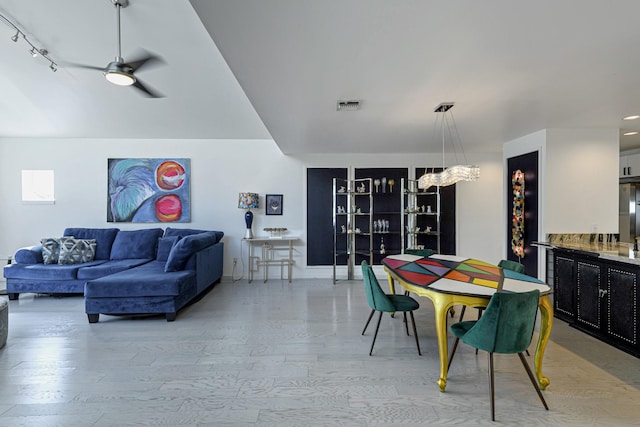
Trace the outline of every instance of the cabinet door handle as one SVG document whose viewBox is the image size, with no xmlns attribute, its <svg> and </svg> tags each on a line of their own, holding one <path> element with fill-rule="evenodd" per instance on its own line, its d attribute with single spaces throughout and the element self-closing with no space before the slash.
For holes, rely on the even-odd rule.
<svg viewBox="0 0 640 427">
<path fill-rule="evenodd" d="M 603 289 L 599 289 L 599 298 L 604 298 L 608 293 L 608 291 Z"/>
</svg>

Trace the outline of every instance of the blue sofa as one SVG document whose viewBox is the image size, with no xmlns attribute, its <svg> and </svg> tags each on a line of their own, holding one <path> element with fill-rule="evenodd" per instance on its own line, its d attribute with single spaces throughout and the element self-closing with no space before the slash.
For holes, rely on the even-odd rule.
<svg viewBox="0 0 640 427">
<path fill-rule="evenodd" d="M 51 294 L 84 293 L 85 309 L 90 323 L 98 322 L 99 314 L 122 315 L 164 313 L 168 322 L 175 320 L 177 311 L 200 295 L 222 277 L 224 243 L 220 240 L 225 233 L 217 231 L 169 228 L 163 231 L 159 228 L 125 231 L 114 228 L 66 228 L 63 235 L 94 244 L 95 255 L 91 261 L 69 264 L 46 263 L 42 245 L 19 249 L 15 255 L 15 263 L 3 268 L 10 300 L 17 300 L 20 293 L 47 293 Z"/>
</svg>

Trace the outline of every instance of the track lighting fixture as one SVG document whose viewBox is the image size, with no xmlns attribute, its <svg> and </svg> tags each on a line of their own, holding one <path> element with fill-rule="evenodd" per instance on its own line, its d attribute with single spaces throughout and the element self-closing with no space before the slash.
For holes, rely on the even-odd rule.
<svg viewBox="0 0 640 427">
<path fill-rule="evenodd" d="M 26 34 L 20 28 L 4 15 L 0 14 L 0 20 L 17 32 L 10 38 L 13 42 L 17 42 L 20 37 L 32 48 L 29 51 L 32 57 L 42 56 L 46 60 L 50 63 L 49 67 L 53 72 L 57 71 L 57 66 L 56 62 L 52 60 L 49 56 L 49 52 L 45 49 L 36 47 L 34 43 L 30 41 Z"/>
</svg>

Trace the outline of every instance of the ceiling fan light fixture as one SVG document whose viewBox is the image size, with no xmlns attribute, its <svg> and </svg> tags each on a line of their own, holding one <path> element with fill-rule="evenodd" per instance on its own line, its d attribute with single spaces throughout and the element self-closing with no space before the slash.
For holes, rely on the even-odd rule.
<svg viewBox="0 0 640 427">
<path fill-rule="evenodd" d="M 107 67 L 104 73 L 106 79 L 110 82 L 116 85 L 123 86 L 128 86 L 133 85 L 136 81 L 136 79 L 131 68 L 125 64 L 118 62 L 111 62 Z"/>
<path fill-rule="evenodd" d="M 135 83 L 135 79 L 132 75 L 124 73 L 116 72 L 105 72 L 105 76 L 108 81 L 116 85 L 123 86 L 129 86 Z"/>
</svg>

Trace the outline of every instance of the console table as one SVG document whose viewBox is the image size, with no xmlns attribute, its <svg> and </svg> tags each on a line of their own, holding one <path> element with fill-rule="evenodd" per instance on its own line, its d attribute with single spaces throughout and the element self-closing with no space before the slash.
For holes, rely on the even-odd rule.
<svg viewBox="0 0 640 427">
<path fill-rule="evenodd" d="M 254 273 L 259 271 L 261 266 L 263 267 L 264 277 L 264 282 L 268 282 L 268 273 L 270 265 L 280 266 L 281 279 L 284 279 L 284 268 L 287 267 L 287 277 L 290 284 L 292 279 L 293 253 L 293 243 L 300 238 L 296 236 L 279 236 L 277 237 L 257 237 L 249 239 L 243 238 L 242 240 L 247 242 L 248 246 L 248 282 L 252 282 Z M 256 246 L 261 246 L 261 254 L 256 256 L 255 252 Z"/>
</svg>

